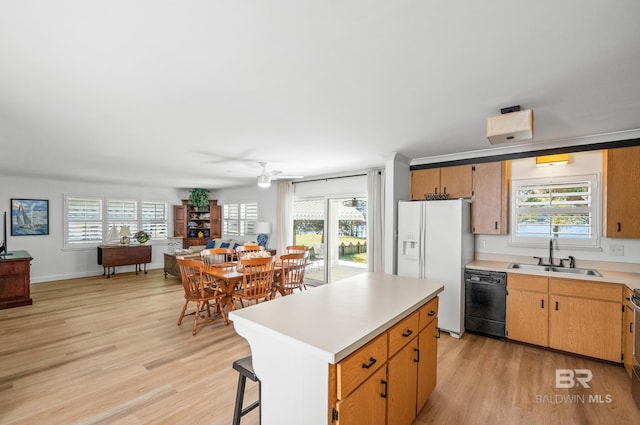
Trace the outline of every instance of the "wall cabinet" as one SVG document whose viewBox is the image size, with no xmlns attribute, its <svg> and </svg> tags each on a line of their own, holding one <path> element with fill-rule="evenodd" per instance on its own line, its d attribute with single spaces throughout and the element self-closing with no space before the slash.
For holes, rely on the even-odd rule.
<svg viewBox="0 0 640 425">
<path fill-rule="evenodd" d="M 436 384 L 437 356 L 437 322 L 438 298 L 436 297 L 387 331 L 340 362 L 336 366 L 335 386 L 336 390 L 335 407 L 330 415 L 329 424 L 346 425 L 361 424 L 410 425 L 427 401 Z"/>
<path fill-rule="evenodd" d="M 640 220 L 636 219 L 637 212 L 640 208 L 640 192 L 637 188 L 640 184 L 640 146 L 619 148 L 603 150 L 603 236 L 613 238 L 640 238 Z"/>
<path fill-rule="evenodd" d="M 501 162 L 481 163 L 473 166 L 473 197 L 471 209 L 472 232 L 476 234 L 508 234 L 508 214 L 509 206 L 508 202 L 509 180 L 509 170 L 508 161 L 499 161 Z"/>
<path fill-rule="evenodd" d="M 456 166 L 417 170 L 411 171 L 411 200 L 424 200 L 427 194 L 439 193 L 445 193 L 449 194 L 449 198 L 471 198 L 473 190 L 472 164 Z"/>
<path fill-rule="evenodd" d="M 517 274 L 509 273 L 507 280 L 508 289 L 506 326 L 508 338 L 520 341 L 596 358 L 617 362 L 622 362 L 622 286 L 617 284 L 561 278 Z"/>
<path fill-rule="evenodd" d="M 210 239 L 221 237 L 221 207 L 217 205 L 217 200 L 210 200 L 208 207 L 200 208 L 190 205 L 187 200 L 183 200 L 181 205 L 174 206 L 174 237 L 179 237 L 183 238 L 183 248 L 187 248 L 195 245 L 205 245 Z"/>
<path fill-rule="evenodd" d="M 507 338 L 541 346 L 548 346 L 548 277 L 509 273 L 507 279 L 507 287 L 508 291 L 506 311 L 506 322 Z"/>
</svg>

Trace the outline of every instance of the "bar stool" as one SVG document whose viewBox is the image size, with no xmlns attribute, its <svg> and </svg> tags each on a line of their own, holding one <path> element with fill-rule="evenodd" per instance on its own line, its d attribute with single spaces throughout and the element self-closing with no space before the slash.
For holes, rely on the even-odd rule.
<svg viewBox="0 0 640 425">
<path fill-rule="evenodd" d="M 252 355 L 244 358 L 234 361 L 233 368 L 239 372 L 239 377 L 234 412 L 233 425 L 240 425 L 241 417 L 253 410 L 260 405 L 260 390 L 261 392 L 260 381 L 253 370 L 252 359 Z M 258 400 L 243 409 L 244 394 L 247 377 L 254 382 L 258 382 L 259 387 L 258 388 L 259 395 L 258 396 Z"/>
</svg>

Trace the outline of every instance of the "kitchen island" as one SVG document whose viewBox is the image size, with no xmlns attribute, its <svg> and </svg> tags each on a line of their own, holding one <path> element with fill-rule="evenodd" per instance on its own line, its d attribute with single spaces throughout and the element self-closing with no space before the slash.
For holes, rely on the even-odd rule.
<svg viewBox="0 0 640 425">
<path fill-rule="evenodd" d="M 443 284 L 431 281 L 370 272 L 350 278 L 232 312 L 228 317 L 234 322 L 235 330 L 249 342 L 252 352 L 254 369 L 261 382 L 261 417 L 263 425 L 290 424 L 327 425 L 335 404 L 335 365 L 374 340 L 384 342 L 383 358 L 373 370 L 378 368 L 387 361 L 387 331 L 406 318 L 417 316 L 417 312 L 443 290 Z"/>
</svg>

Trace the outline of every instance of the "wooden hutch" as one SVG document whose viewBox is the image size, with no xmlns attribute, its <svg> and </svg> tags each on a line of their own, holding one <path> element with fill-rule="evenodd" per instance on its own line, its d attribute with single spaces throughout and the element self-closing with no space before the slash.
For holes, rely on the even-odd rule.
<svg viewBox="0 0 640 425">
<path fill-rule="evenodd" d="M 188 248 L 197 245 L 206 245 L 210 239 L 221 237 L 221 206 L 217 205 L 217 200 L 209 200 L 209 205 L 206 207 L 196 207 L 189 204 L 188 200 L 182 200 L 182 205 L 174 205 L 173 209 L 174 219 L 174 237 L 179 238 L 183 238 L 183 248 Z"/>
</svg>

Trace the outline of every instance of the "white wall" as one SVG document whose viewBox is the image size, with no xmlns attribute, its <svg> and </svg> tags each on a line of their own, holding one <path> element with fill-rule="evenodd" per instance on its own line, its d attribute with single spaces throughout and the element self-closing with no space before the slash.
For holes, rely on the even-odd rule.
<svg viewBox="0 0 640 425">
<path fill-rule="evenodd" d="M 598 174 L 600 183 L 598 189 L 601 201 L 602 185 L 602 151 L 589 151 L 570 154 L 570 163 L 563 166 L 535 167 L 535 158 L 528 158 L 510 161 L 511 180 L 559 176 L 568 175 Z M 640 240 L 633 239 L 601 238 L 601 250 L 594 250 L 559 249 L 558 256 L 572 255 L 578 260 L 582 259 L 587 260 L 627 263 L 640 263 Z M 485 254 L 497 254 L 548 257 L 548 248 L 524 248 L 509 246 L 509 235 L 500 236 L 486 235 L 476 235 L 476 253 Z M 610 244 L 623 245 L 624 256 L 611 256 L 610 249 Z M 598 219 L 602 221 L 602 210 Z"/>
<path fill-rule="evenodd" d="M 5 211 L 10 215 L 10 198 L 35 199 L 44 199 L 49 201 L 49 235 L 35 236 L 11 236 L 10 226 L 8 222 L 8 246 L 11 251 L 20 250 L 27 250 L 33 258 L 31 270 L 31 279 L 32 283 L 96 275 L 101 275 L 104 269 L 97 264 L 97 250 L 96 246 L 79 249 L 63 249 L 64 196 L 68 195 L 131 199 L 167 202 L 169 206 L 169 234 L 173 235 L 173 212 L 172 205 L 178 205 L 187 194 L 170 189 L 129 185 L 116 185 L 81 182 L 6 176 L 0 176 L 0 212 Z M 153 255 L 152 262 L 146 269 L 163 268 L 163 254 L 166 250 L 167 241 L 151 241 Z M 116 268 L 116 272 L 133 271 L 133 266 Z"/>
<path fill-rule="evenodd" d="M 218 205 L 256 201 L 258 205 L 258 221 L 271 222 L 271 234 L 269 235 L 268 248 L 275 248 L 277 245 L 277 223 L 276 219 L 277 197 L 277 185 L 273 184 L 268 188 L 261 188 L 254 184 L 245 186 L 227 189 L 213 190 L 210 194 L 209 198 L 218 200 Z M 222 234 L 222 238 L 231 238 L 243 241 L 255 241 L 257 235 L 235 236 Z"/>
</svg>

